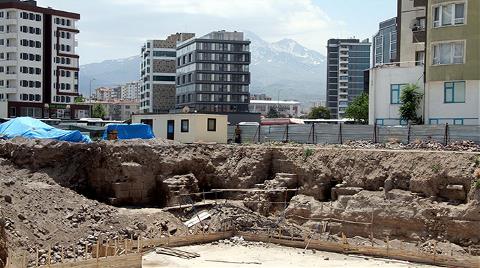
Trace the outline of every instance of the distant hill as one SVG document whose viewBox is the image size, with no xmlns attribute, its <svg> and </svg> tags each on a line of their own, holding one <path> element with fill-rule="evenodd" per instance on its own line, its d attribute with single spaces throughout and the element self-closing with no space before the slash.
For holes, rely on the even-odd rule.
<svg viewBox="0 0 480 268">
<path fill-rule="evenodd" d="M 246 32 L 246 37 L 251 40 L 252 63 L 250 69 L 252 78 L 251 93 L 264 93 L 277 100 L 279 93 L 281 99 L 294 99 L 304 102 L 308 102 L 325 98 L 326 60 L 324 56 L 316 51 L 308 49 L 291 39 L 285 39 L 272 43 L 267 42 L 251 32 Z M 80 67 L 80 90 L 83 94 L 88 95 L 91 78 L 95 78 L 92 88 L 103 86 L 113 86 L 140 79 L 140 67 L 141 61 L 140 56 L 133 56 L 128 58 L 113 60 L 108 60 L 98 63 L 87 64 Z"/>
</svg>

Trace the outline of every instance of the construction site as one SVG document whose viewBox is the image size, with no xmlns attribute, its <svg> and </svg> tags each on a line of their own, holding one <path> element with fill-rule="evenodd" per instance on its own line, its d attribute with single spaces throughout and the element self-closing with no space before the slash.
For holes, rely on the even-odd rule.
<svg viewBox="0 0 480 268">
<path fill-rule="evenodd" d="M 235 145 L 180 144 L 161 140 L 106 141 L 87 144 L 17 138 L 0 142 L 0 198 L 1 218 L 0 263 L 7 267 L 306 267 L 312 262 L 317 268 L 347 265 L 357 267 L 409 267 L 422 265 L 464 267 L 479 267 L 480 242 L 480 154 L 474 145 L 443 146 L 419 145 L 412 149 L 365 148 L 364 144 L 333 146 L 283 144 Z"/>
</svg>

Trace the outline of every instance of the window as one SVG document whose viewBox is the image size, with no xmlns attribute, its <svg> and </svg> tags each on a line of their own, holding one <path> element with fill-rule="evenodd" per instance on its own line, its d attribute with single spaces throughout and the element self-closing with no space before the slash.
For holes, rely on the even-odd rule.
<svg viewBox="0 0 480 268">
<path fill-rule="evenodd" d="M 401 97 L 401 89 L 406 85 L 404 84 L 392 84 L 391 87 L 391 104 L 401 104 L 400 95 Z"/>
<path fill-rule="evenodd" d="M 464 120 L 462 119 L 454 119 L 454 125 L 464 125 Z"/>
<path fill-rule="evenodd" d="M 189 120 L 185 119 L 181 120 L 181 132 L 185 133 L 188 132 L 189 132 Z"/>
<path fill-rule="evenodd" d="M 208 118 L 207 123 L 207 131 L 215 132 L 216 130 L 216 119 L 210 118 Z"/>
<path fill-rule="evenodd" d="M 174 82 L 175 80 L 175 76 L 161 76 L 155 75 L 157 76 L 153 76 L 153 81 L 163 81 Z"/>
<path fill-rule="evenodd" d="M 445 82 L 444 87 L 444 103 L 465 103 L 465 84 L 464 80 L 459 82 Z"/>
<path fill-rule="evenodd" d="M 455 3 L 451 4 L 447 4 L 438 6 L 433 9 L 434 24 L 433 25 L 435 28 L 440 27 L 454 25 L 460 25 L 465 24 L 465 3 Z"/>
<path fill-rule="evenodd" d="M 459 42 L 440 43 L 433 45 L 433 65 L 457 64 L 464 64 L 464 59 L 465 41 L 457 41 Z"/>
<path fill-rule="evenodd" d="M 415 59 L 416 63 L 414 63 L 418 66 L 423 66 L 425 61 L 425 51 L 417 51 L 416 54 L 416 61 Z"/>
</svg>

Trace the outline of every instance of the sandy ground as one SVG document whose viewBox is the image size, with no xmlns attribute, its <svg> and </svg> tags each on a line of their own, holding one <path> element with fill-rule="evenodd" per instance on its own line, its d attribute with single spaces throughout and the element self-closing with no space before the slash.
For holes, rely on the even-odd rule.
<svg viewBox="0 0 480 268">
<path fill-rule="evenodd" d="M 160 255 L 153 252 L 143 257 L 143 268 L 194 268 L 254 268 L 258 267 L 265 268 L 298 267 L 300 268 L 326 267 L 357 267 L 361 268 L 372 267 L 386 267 L 390 268 L 417 267 L 434 267 L 392 260 L 377 259 L 368 257 L 336 254 L 332 253 L 308 250 L 304 253 L 303 249 L 298 249 L 278 246 L 274 245 L 262 246 L 232 246 L 219 244 L 221 245 L 202 245 L 177 248 L 180 250 L 200 254 L 200 258 L 190 259 L 183 259 L 164 255 Z"/>
</svg>

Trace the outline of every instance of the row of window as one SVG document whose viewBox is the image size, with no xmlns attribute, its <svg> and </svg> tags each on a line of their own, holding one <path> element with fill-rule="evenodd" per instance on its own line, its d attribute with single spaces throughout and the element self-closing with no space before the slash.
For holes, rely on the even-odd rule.
<svg viewBox="0 0 480 268">
<path fill-rule="evenodd" d="M 41 60 L 41 55 L 37 54 L 21 53 L 20 55 L 20 59 L 23 60 L 35 61 L 40 62 Z"/>
<path fill-rule="evenodd" d="M 59 32 L 55 31 L 54 34 L 54 35 L 56 38 L 58 34 L 59 36 L 59 37 L 67 39 L 70 39 L 72 36 L 73 35 L 69 32 L 65 32 L 63 31 Z"/>
<path fill-rule="evenodd" d="M 20 100 L 25 101 L 41 101 L 41 95 L 39 94 L 20 94 Z"/>
<path fill-rule="evenodd" d="M 27 47 L 37 48 L 41 48 L 42 47 L 42 43 L 40 41 L 36 41 L 32 40 L 23 39 L 21 40 L 20 41 L 20 45 Z"/>
<path fill-rule="evenodd" d="M 176 52 L 174 51 L 153 51 L 153 56 L 156 57 L 171 57 L 175 58 L 176 56 Z"/>
<path fill-rule="evenodd" d="M 42 83 L 39 81 L 32 81 L 24 80 L 20 80 L 20 85 L 21 87 L 30 88 L 41 88 Z"/>
<path fill-rule="evenodd" d="M 466 85 L 465 81 L 456 81 L 452 82 L 444 82 L 444 103 L 465 103 L 466 89 Z M 390 96 L 391 100 L 390 104 L 401 104 L 401 93 L 403 89 L 406 85 L 404 84 L 391 84 L 391 92 Z"/>
<path fill-rule="evenodd" d="M 247 44 L 237 44 L 217 43 L 207 43 L 199 42 L 197 46 L 199 50 L 208 50 L 221 51 L 242 52 L 248 52 L 249 50 L 249 45 Z"/>
<path fill-rule="evenodd" d="M 55 63 L 60 64 L 60 63 L 63 64 L 69 65 L 71 64 L 71 60 L 70 58 L 60 57 L 55 57 Z"/>
<path fill-rule="evenodd" d="M 54 99 L 55 102 L 60 103 L 70 103 L 71 101 L 71 97 L 69 96 L 55 96 Z"/>
<path fill-rule="evenodd" d="M 59 18 L 55 18 L 55 24 L 60 25 L 67 26 L 71 26 L 72 23 L 70 19 Z"/>
<path fill-rule="evenodd" d="M 193 94 L 184 94 L 182 95 L 178 95 L 177 98 L 177 103 L 189 103 L 197 101 L 198 102 L 226 102 L 241 103 L 245 103 L 249 101 L 249 99 L 248 95 L 242 95 L 220 94 L 196 94 L 196 100 Z"/>
<path fill-rule="evenodd" d="M 54 72 L 56 76 L 65 77 L 71 77 L 72 75 L 72 71 L 66 70 L 58 70 L 54 71 Z M 78 78 L 78 72 L 73 72 L 75 76 L 75 78 Z"/>
<path fill-rule="evenodd" d="M 41 30 L 40 28 L 24 26 L 20 26 L 20 31 L 24 33 L 28 33 L 32 34 L 41 35 Z"/>
<path fill-rule="evenodd" d="M 40 75 L 41 73 L 41 68 L 37 68 L 31 67 L 21 66 L 20 68 L 20 72 L 22 73 L 29 74 L 33 74 Z"/>
<path fill-rule="evenodd" d="M 72 88 L 71 84 L 67 83 L 54 83 L 54 88 L 62 90 L 67 90 L 67 91 L 72 89 Z M 74 86 L 75 90 L 78 90 L 78 85 L 76 85 Z"/>
<path fill-rule="evenodd" d="M 212 118 L 208 118 L 207 121 L 207 131 L 211 132 L 215 132 L 216 130 L 216 119 Z M 189 131 L 189 120 L 187 119 L 182 119 L 181 122 L 181 132 L 184 133 L 188 133 Z"/>
<path fill-rule="evenodd" d="M 69 52 L 71 51 L 71 46 L 69 45 L 59 44 L 55 44 L 54 46 L 56 50 L 64 51 Z"/>
<path fill-rule="evenodd" d="M 36 21 L 40 21 L 42 20 L 42 16 L 38 14 L 31 13 L 25 12 L 21 12 L 20 14 L 20 18 L 25 19 Z"/>
</svg>

